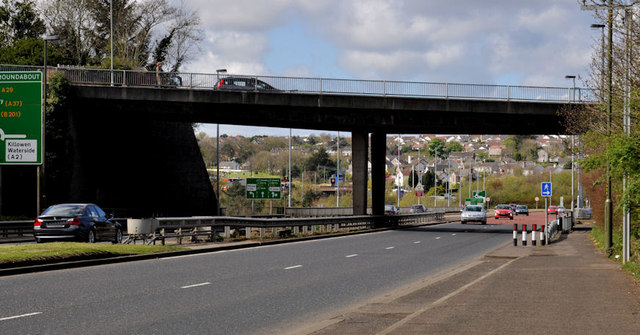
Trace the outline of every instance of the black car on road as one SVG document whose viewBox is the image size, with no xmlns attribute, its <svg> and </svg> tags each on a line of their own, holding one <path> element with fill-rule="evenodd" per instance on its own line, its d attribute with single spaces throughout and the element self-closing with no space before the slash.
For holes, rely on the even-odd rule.
<svg viewBox="0 0 640 335">
<path fill-rule="evenodd" d="M 113 221 L 111 216 L 107 217 L 104 211 L 97 205 L 88 203 L 69 203 L 54 205 L 46 209 L 34 222 L 34 236 L 37 243 L 52 240 L 73 240 L 93 243 L 97 241 L 112 241 L 114 244 L 122 242 L 123 233 L 121 223 Z"/>
</svg>

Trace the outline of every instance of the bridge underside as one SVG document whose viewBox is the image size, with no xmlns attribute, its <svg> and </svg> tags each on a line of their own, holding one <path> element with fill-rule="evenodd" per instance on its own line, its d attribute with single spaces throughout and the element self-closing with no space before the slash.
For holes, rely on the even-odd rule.
<svg viewBox="0 0 640 335">
<path fill-rule="evenodd" d="M 386 134 L 410 133 L 468 134 L 566 134 L 558 112 L 565 104 L 507 101 L 488 101 L 308 94 L 210 91 L 205 90 L 73 86 L 72 111 L 69 116 L 70 132 L 66 135 L 69 169 L 48 184 L 61 183 L 68 186 L 53 190 L 49 184 L 46 190 L 50 200 L 93 201 L 110 208 L 140 209 L 138 215 L 211 215 L 216 213 L 216 199 L 192 129 L 192 123 L 213 123 L 353 132 L 353 168 L 354 214 L 366 214 L 368 173 L 367 162 L 372 161 L 372 182 L 373 214 L 383 214 Z"/>
</svg>

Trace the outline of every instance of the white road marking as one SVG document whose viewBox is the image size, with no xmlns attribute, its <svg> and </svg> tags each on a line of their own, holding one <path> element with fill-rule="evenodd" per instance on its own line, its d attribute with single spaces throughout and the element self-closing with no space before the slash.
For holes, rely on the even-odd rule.
<svg viewBox="0 0 640 335">
<path fill-rule="evenodd" d="M 303 266 L 301 265 L 294 265 L 296 266 L 292 266 L 284 268 L 284 270 L 289 270 L 293 269 L 300 268 Z"/>
<path fill-rule="evenodd" d="M 353 254 L 345 256 L 347 258 L 357 257 L 359 255 L 357 254 Z"/>
<path fill-rule="evenodd" d="M 210 285 L 212 283 L 208 282 L 203 282 L 205 283 L 194 284 L 192 285 L 182 286 L 181 289 L 185 289 L 197 287 L 202 286 Z"/>
<path fill-rule="evenodd" d="M 454 233 L 453 232 L 452 236 L 456 236 L 458 234 Z"/>
<path fill-rule="evenodd" d="M 389 250 L 396 248 L 392 246 L 391 247 L 387 247 L 384 249 Z"/>
<path fill-rule="evenodd" d="M 12 316 L 8 317 L 0 318 L 0 321 L 4 321 L 9 320 L 26 317 L 38 315 L 43 313 L 41 312 L 35 312 L 33 313 L 29 313 L 20 315 Z"/>
<path fill-rule="evenodd" d="M 442 238 L 441 237 L 437 237 L 434 239 L 438 240 Z"/>
<path fill-rule="evenodd" d="M 427 305 L 415 312 L 407 316 L 401 320 L 390 326 L 387 329 L 377 332 L 376 335 L 385 335 L 389 334 L 420 315 L 436 306 L 441 304 L 453 297 L 466 290 L 470 287 L 501 270 L 512 263 L 520 258 L 519 257 L 509 261 L 497 268 L 492 270 L 478 278 L 441 298 Z"/>
<path fill-rule="evenodd" d="M 420 244 L 422 242 L 420 241 L 416 241 L 412 243 L 416 244 Z"/>
</svg>

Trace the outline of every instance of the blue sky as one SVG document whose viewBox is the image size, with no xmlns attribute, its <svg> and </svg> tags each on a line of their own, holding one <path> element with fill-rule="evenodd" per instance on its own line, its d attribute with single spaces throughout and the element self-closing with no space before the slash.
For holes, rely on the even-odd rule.
<svg viewBox="0 0 640 335">
<path fill-rule="evenodd" d="M 229 73 L 261 75 L 470 83 L 568 87 L 572 83 L 563 77 L 570 74 L 579 76 L 578 87 L 587 85 L 593 46 L 599 43 L 600 31 L 590 29 L 590 24 L 596 23 L 591 12 L 581 10 L 579 0 L 285 0 L 184 0 L 184 5 L 198 13 L 202 19 L 203 37 L 199 52 L 183 67 L 184 71 L 215 73 L 215 69 L 226 68 Z M 221 125 L 221 133 L 247 135 L 288 135 L 289 130 Z M 203 125 L 200 129 L 215 136 L 215 125 Z M 323 131 L 295 131 L 294 134 L 320 133 Z"/>
</svg>

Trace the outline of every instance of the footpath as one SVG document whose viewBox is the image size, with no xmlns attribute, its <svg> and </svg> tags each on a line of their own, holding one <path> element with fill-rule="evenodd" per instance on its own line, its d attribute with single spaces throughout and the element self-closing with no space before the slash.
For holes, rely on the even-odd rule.
<svg viewBox="0 0 640 335">
<path fill-rule="evenodd" d="M 303 330 L 306 333 L 319 334 L 640 334 L 640 286 L 615 262 L 608 259 L 594 247 L 587 231 L 575 231 L 569 234 L 561 235 L 560 239 L 547 246 L 520 246 L 506 245 L 486 255 L 482 259 L 410 288 L 404 288 L 395 293 L 352 310 Z"/>
</svg>

